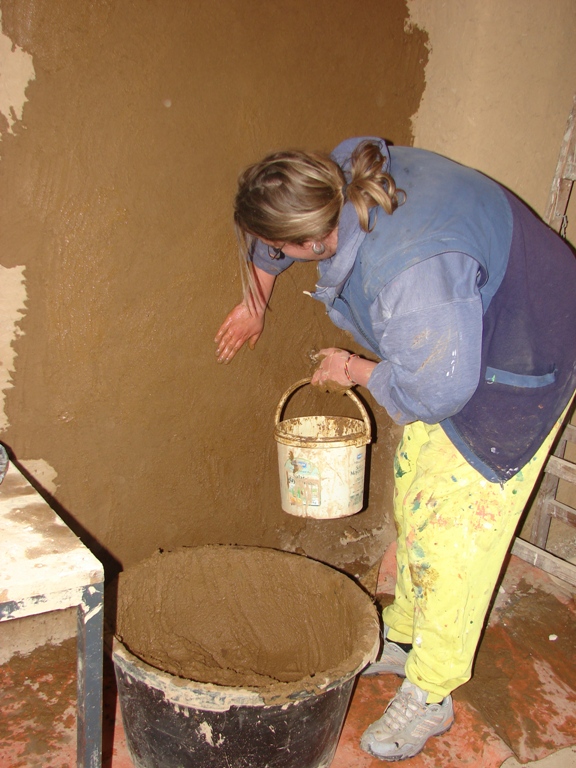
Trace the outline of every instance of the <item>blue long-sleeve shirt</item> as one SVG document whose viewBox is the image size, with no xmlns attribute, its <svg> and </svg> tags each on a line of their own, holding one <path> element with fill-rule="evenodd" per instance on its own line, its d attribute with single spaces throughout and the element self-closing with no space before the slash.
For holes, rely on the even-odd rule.
<svg viewBox="0 0 576 768">
<path fill-rule="evenodd" d="M 386 285 L 370 309 L 374 332 L 378 338 L 378 354 L 381 359 L 370 378 L 368 388 L 378 403 L 384 407 L 395 422 L 403 424 L 416 420 L 435 423 L 457 412 L 469 399 L 477 386 L 480 370 L 482 325 L 482 303 L 477 284 L 478 263 L 463 253 L 444 253 L 408 268 Z M 347 202 L 341 215 L 337 252 L 332 258 L 318 263 L 320 274 L 315 296 L 339 293 L 351 270 L 365 236 L 352 205 Z M 280 260 L 270 260 L 266 247 L 258 242 L 253 255 L 254 264 L 270 274 L 280 274 L 295 261 L 287 257 Z M 366 348 L 366 342 L 351 322 L 339 317 L 339 325 L 353 335 Z"/>
<path fill-rule="evenodd" d="M 378 340 L 382 359 L 369 378 L 368 387 L 376 399 L 397 423 L 403 424 L 416 420 L 434 424 L 458 412 L 470 398 L 477 387 L 480 373 L 482 330 L 482 304 L 477 285 L 478 264 L 462 253 L 444 253 L 408 268 L 386 286 L 370 309 L 374 332 Z"/>
</svg>

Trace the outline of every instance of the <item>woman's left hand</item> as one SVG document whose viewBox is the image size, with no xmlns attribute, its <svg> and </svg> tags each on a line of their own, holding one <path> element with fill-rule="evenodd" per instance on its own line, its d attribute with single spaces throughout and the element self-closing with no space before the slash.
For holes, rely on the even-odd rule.
<svg viewBox="0 0 576 768">
<path fill-rule="evenodd" d="M 354 384 L 347 373 L 346 365 L 352 354 L 339 348 L 329 348 L 320 350 L 316 356 L 321 362 L 319 366 L 314 373 L 311 380 L 311 384 L 315 386 L 322 386 L 331 383 L 348 388 L 353 386 Z"/>
</svg>

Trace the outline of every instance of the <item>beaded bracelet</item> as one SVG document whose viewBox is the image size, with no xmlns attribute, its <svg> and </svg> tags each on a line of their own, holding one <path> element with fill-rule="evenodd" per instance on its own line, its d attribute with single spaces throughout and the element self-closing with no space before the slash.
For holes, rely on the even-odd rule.
<svg viewBox="0 0 576 768">
<path fill-rule="evenodd" d="M 357 385 L 357 382 L 356 382 L 351 378 L 348 367 L 350 360 L 356 357 L 360 357 L 356 354 L 351 354 L 344 364 L 344 372 L 346 376 L 352 385 Z"/>
</svg>

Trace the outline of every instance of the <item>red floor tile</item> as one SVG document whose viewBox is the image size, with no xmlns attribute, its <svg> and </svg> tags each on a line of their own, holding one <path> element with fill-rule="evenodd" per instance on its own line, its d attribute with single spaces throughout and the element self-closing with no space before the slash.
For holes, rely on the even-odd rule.
<svg viewBox="0 0 576 768">
<path fill-rule="evenodd" d="M 75 709 L 76 687 L 76 644 L 73 638 L 57 646 L 46 645 L 25 656 L 14 655 L 8 663 L 0 667 L 0 768 L 73 768 L 76 764 L 76 720 Z"/>
<path fill-rule="evenodd" d="M 576 744 L 576 669 L 574 662 L 576 615 L 574 600 L 566 588 L 540 571 L 513 557 L 508 567 L 502 590 L 481 644 L 472 680 L 461 689 L 461 696 L 473 704 L 505 743 L 509 745 L 520 762 L 541 759 L 563 747 Z"/>
</svg>

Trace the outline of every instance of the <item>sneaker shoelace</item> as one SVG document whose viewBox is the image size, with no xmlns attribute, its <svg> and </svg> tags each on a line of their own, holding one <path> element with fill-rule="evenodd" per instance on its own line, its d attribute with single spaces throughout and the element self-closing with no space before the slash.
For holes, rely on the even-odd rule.
<svg viewBox="0 0 576 768">
<path fill-rule="evenodd" d="M 401 691 L 392 701 L 383 716 L 381 721 L 382 727 L 394 732 L 400 731 L 420 713 L 425 712 L 425 706 L 416 701 L 408 692 Z"/>
</svg>

